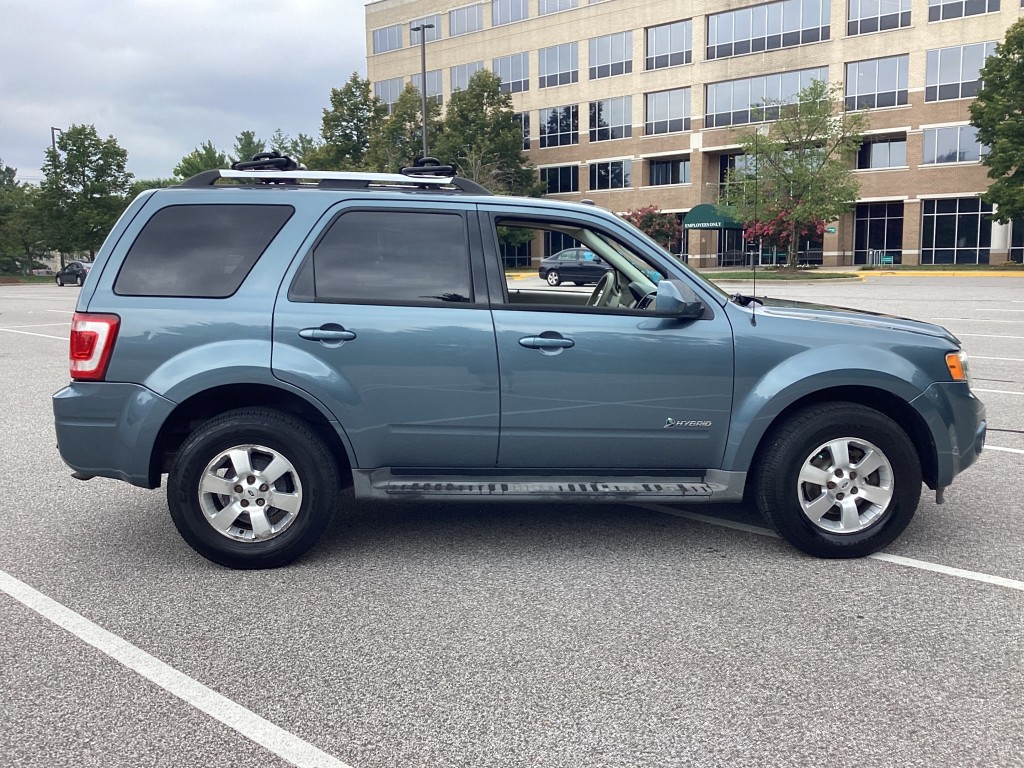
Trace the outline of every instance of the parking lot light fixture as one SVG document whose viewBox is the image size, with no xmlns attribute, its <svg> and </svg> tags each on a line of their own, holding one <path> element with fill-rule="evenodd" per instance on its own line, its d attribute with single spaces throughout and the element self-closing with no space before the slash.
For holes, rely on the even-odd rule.
<svg viewBox="0 0 1024 768">
<path fill-rule="evenodd" d="M 426 30 L 433 29 L 435 25 L 432 23 L 423 23 L 410 27 L 411 32 L 420 32 L 421 66 L 421 82 L 420 86 L 421 96 L 422 122 L 422 157 L 427 157 L 428 153 L 427 103 L 427 94 L 425 48 L 425 42 Z"/>
<path fill-rule="evenodd" d="M 63 130 L 59 128 L 50 126 L 51 136 L 51 142 L 53 151 L 55 152 L 57 151 L 56 144 L 56 133 L 63 133 Z"/>
</svg>

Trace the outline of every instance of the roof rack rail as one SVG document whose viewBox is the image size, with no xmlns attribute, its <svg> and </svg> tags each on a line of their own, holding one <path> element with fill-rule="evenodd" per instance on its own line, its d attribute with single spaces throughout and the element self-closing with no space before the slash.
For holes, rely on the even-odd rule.
<svg viewBox="0 0 1024 768">
<path fill-rule="evenodd" d="M 473 181 L 455 176 L 452 166 L 435 165 L 404 168 L 400 174 L 279 169 L 273 170 L 266 167 L 215 169 L 202 172 L 183 181 L 177 186 L 190 188 L 215 186 L 220 179 L 246 180 L 273 185 L 287 184 L 325 189 L 369 189 L 449 192 L 479 195 L 492 195 L 490 191 Z M 253 160 L 235 166 L 277 161 L 275 157 L 261 161 Z"/>
</svg>

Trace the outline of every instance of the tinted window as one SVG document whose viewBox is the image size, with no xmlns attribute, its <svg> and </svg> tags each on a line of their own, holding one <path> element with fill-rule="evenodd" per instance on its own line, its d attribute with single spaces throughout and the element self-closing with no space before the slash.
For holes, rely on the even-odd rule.
<svg viewBox="0 0 1024 768">
<path fill-rule="evenodd" d="M 457 214 L 417 213 L 394 211 L 352 211 L 339 217 L 316 246 L 301 272 L 312 270 L 315 295 L 317 301 L 406 303 L 471 302 L 473 298 L 466 229 L 463 217 Z M 301 286 L 304 274 L 296 277 L 296 287 Z"/>
<path fill-rule="evenodd" d="M 114 292 L 120 295 L 171 296 L 222 298 L 233 294 L 295 209 L 289 206 L 253 205 L 183 205 L 164 208 L 156 213 L 145 225 L 127 255 L 115 283 Z"/>
</svg>

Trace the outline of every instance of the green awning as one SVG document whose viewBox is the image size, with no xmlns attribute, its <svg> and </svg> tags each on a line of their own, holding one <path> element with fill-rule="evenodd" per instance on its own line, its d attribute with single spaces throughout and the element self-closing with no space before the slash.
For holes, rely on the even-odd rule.
<svg viewBox="0 0 1024 768">
<path fill-rule="evenodd" d="M 714 204 L 699 204 L 686 213 L 682 225 L 684 229 L 742 229 L 743 225 L 727 215 L 723 216 Z"/>
</svg>

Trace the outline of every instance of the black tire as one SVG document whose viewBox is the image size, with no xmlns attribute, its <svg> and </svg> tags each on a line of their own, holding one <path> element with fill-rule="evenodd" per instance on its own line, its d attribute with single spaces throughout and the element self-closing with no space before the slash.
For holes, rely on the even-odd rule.
<svg viewBox="0 0 1024 768">
<path fill-rule="evenodd" d="M 575 286 L 581 286 L 585 285 L 585 283 L 581 281 L 573 281 Z"/>
<path fill-rule="evenodd" d="M 59 287 L 63 287 L 64 285 L 63 278 L 59 275 L 58 274 L 55 278 L 56 285 Z"/>
<path fill-rule="evenodd" d="M 79 275 L 76 280 L 77 284 L 79 287 L 83 286 L 84 282 L 84 278 L 80 275 Z"/>
<path fill-rule="evenodd" d="M 329 523 L 339 497 L 339 474 L 337 465 L 325 444 L 306 422 L 274 409 L 253 407 L 230 411 L 201 425 L 185 441 L 177 453 L 168 480 L 167 496 L 172 520 L 185 541 L 200 554 L 218 564 L 237 569 L 273 568 L 289 564 L 313 547 Z M 269 468 L 271 458 L 287 469 L 279 477 L 261 476 Z M 222 533 L 211 522 L 215 518 L 235 522 Z M 236 458 L 227 458 L 214 467 L 213 462 L 224 456 L 229 449 L 237 449 Z M 261 541 L 257 533 L 257 520 L 270 528 Z M 223 485 L 226 495 L 210 491 Z M 239 465 L 244 470 L 247 461 L 252 472 L 238 472 Z M 200 483 L 211 483 L 204 492 Z"/>
<path fill-rule="evenodd" d="M 894 541 L 911 522 L 921 497 L 922 475 L 919 458 L 911 440 L 895 421 L 872 409 L 851 403 L 829 403 L 800 410 L 773 431 L 763 443 L 754 480 L 756 504 L 766 519 L 782 537 L 804 553 L 824 558 L 855 558 L 870 555 Z M 858 463 L 863 468 L 879 467 L 865 476 L 857 477 Z M 845 463 L 834 458 L 845 451 L 849 458 Z M 884 504 L 868 500 L 868 495 L 887 500 Z M 807 482 L 800 482 L 801 471 L 806 471 Z M 818 478 L 829 480 L 824 487 L 818 484 Z M 817 522 L 811 519 L 824 509 Z M 805 513 L 804 504 L 814 507 Z"/>
<path fill-rule="evenodd" d="M 561 279 L 559 273 L 555 270 L 549 270 L 546 274 L 545 278 L 548 284 L 552 286 L 557 286 L 561 284 Z"/>
</svg>

